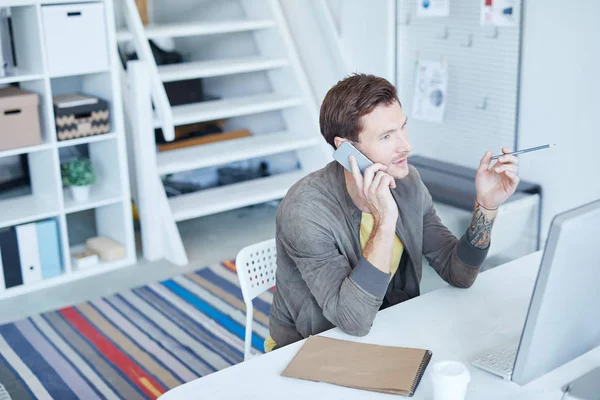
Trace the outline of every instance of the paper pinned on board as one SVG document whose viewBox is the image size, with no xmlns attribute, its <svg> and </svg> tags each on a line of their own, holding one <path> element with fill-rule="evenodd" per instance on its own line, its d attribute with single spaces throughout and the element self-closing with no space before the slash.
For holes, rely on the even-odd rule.
<svg viewBox="0 0 600 400">
<path fill-rule="evenodd" d="M 449 16 L 449 0 L 416 0 L 417 6 L 417 17 L 440 17 Z"/>
<path fill-rule="evenodd" d="M 517 25 L 517 8 L 519 5 L 518 0 L 481 0 L 481 26 L 499 26 L 508 27 Z"/>
<path fill-rule="evenodd" d="M 443 122 L 444 114 L 447 101 L 448 70 L 446 62 L 421 60 L 417 63 L 415 75 L 413 104 L 412 105 L 412 114 L 413 118 L 421 120 L 440 123 Z"/>
</svg>

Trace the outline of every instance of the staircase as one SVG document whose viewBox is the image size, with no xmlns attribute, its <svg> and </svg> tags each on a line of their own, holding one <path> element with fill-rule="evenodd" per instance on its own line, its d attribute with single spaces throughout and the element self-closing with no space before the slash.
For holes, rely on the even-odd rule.
<svg viewBox="0 0 600 400">
<path fill-rule="evenodd" d="M 144 256 L 150 260 L 165 258 L 181 266 L 188 263 L 176 222 L 282 198 L 290 187 L 308 173 L 325 165 L 331 158 L 331 152 L 319 132 L 317 108 L 289 32 L 278 0 L 221 0 L 194 2 L 177 0 L 156 2 L 157 13 L 162 19 L 143 27 L 134 0 L 123 0 L 124 29 L 116 35 L 119 42 L 132 41 L 139 60 L 128 64 L 128 99 L 126 109 L 133 137 L 129 147 L 135 159 L 135 186 L 133 192 L 140 215 Z M 299 166 L 271 176 L 167 198 L 160 177 L 180 172 L 225 165 L 232 162 L 246 160 L 270 160 L 271 156 L 282 155 L 296 159 L 290 164 Z M 153 128 L 161 128 L 166 141 L 174 140 L 176 126 L 224 119 L 228 129 L 248 129 L 253 136 L 157 153 Z M 190 104 L 170 106 L 163 83 L 202 78 L 204 88 L 219 99 Z M 156 66 L 148 39 L 172 38 L 190 56 L 186 63 Z"/>
</svg>

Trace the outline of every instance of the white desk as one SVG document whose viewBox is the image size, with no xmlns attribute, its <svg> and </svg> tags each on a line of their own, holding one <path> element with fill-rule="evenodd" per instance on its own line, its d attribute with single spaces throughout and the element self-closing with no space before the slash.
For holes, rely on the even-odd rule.
<svg viewBox="0 0 600 400">
<path fill-rule="evenodd" d="M 377 315 L 370 333 L 363 338 L 348 336 L 336 328 L 324 333 L 328 337 L 385 345 L 424 348 L 434 351 L 431 363 L 443 360 L 459 360 L 468 366 L 472 376 L 467 400 L 483 399 L 558 400 L 562 397 L 561 387 L 575 378 L 600 365 L 600 347 L 540 378 L 523 387 L 472 367 L 468 362 L 481 353 L 519 335 L 523 324 L 541 257 L 540 251 L 482 273 L 472 287 L 466 290 L 448 287 L 434 291 L 382 311 Z M 301 347 L 302 341 L 180 386 L 163 395 L 160 400 L 183 400 L 204 398 L 225 399 L 333 399 L 348 399 L 399 398 L 388 395 L 281 377 L 280 374 Z M 418 399 L 432 399 L 429 367 L 413 398 Z"/>
</svg>

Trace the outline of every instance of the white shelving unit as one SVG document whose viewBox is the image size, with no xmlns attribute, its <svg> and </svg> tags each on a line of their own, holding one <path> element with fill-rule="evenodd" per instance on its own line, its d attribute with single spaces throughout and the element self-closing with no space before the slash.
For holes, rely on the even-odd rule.
<svg viewBox="0 0 600 400">
<path fill-rule="evenodd" d="M 38 93 L 40 97 L 39 110 L 43 144 L 0 152 L 0 158 L 18 155 L 27 155 L 31 181 L 31 194 L 0 200 L 0 229 L 50 218 L 57 219 L 63 266 L 62 275 L 32 284 L 22 285 L 6 289 L 0 287 L 0 299 L 29 292 L 123 267 L 134 263 L 136 259 L 129 187 L 129 177 L 126 151 L 119 62 L 112 0 L 0 0 L 0 7 L 11 7 L 16 56 L 19 67 L 12 76 L 0 77 L 0 86 L 18 84 L 21 88 Z M 103 5 L 109 61 L 109 68 L 68 74 L 50 74 L 45 41 L 43 12 L 45 7 L 61 4 L 79 4 L 99 3 Z M 108 101 L 111 115 L 111 133 L 58 142 L 54 121 L 52 96 L 77 91 L 97 96 Z M 79 270 L 72 265 L 70 254 L 79 249 L 88 237 L 69 240 L 79 228 L 70 221 L 72 215 L 81 212 L 93 213 L 92 227 L 86 230 L 96 235 L 108 237 L 124 245 L 126 249 L 126 257 L 116 262 L 99 264 Z M 63 188 L 60 173 L 61 154 L 74 146 L 86 146 L 98 178 L 87 202 L 75 202 L 69 191 Z"/>
</svg>

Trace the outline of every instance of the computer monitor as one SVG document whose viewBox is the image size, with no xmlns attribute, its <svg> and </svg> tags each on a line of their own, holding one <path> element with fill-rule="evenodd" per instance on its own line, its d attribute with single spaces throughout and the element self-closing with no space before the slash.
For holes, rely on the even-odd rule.
<svg viewBox="0 0 600 400">
<path fill-rule="evenodd" d="M 593 349 L 600 345 L 600 200 L 560 214 L 553 219 L 521 338 L 511 380 L 522 385 L 531 381 Z"/>
</svg>

